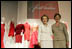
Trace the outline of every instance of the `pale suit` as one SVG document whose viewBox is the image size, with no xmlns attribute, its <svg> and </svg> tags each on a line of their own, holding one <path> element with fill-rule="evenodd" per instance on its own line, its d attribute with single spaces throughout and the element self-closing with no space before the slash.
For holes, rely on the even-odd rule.
<svg viewBox="0 0 72 49">
<path fill-rule="evenodd" d="M 38 42 L 41 44 L 41 48 L 53 48 L 53 43 L 52 39 L 51 35 L 52 37 L 51 26 L 49 25 L 46 26 L 44 25 L 43 24 L 39 26 L 38 38 Z"/>
</svg>

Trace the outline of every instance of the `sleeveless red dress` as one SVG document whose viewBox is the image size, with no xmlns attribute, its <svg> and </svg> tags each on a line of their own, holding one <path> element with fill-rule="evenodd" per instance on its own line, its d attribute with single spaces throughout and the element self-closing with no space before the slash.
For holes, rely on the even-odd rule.
<svg viewBox="0 0 72 49">
<path fill-rule="evenodd" d="M 10 37 L 11 35 L 13 37 L 14 36 L 15 26 L 14 28 L 14 23 L 12 21 L 10 24 L 10 28 L 8 36 Z"/>
<path fill-rule="evenodd" d="M 38 45 L 38 31 L 34 31 L 36 32 L 32 32 L 31 38 L 30 41 L 29 48 L 34 48 L 34 45 Z"/>
<path fill-rule="evenodd" d="M 1 24 L 1 48 L 4 48 L 4 42 L 3 41 L 4 37 L 5 27 L 4 29 L 5 25 L 6 24 Z"/>
<path fill-rule="evenodd" d="M 30 41 L 29 48 L 34 48 L 34 45 L 38 45 L 38 26 L 34 27 L 32 27 L 33 31 L 32 32 Z"/>
</svg>

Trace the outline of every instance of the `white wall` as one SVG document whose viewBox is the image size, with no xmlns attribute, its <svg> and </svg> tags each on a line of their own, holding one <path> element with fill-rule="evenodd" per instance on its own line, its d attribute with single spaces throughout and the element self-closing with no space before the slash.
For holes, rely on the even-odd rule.
<svg viewBox="0 0 72 49">
<path fill-rule="evenodd" d="M 59 13 L 61 14 L 62 18 L 62 20 L 66 21 L 67 22 L 68 22 L 70 28 L 71 26 L 71 2 L 69 1 L 60 1 L 58 2 L 59 8 Z"/>
<path fill-rule="evenodd" d="M 17 19 L 17 23 L 24 21 L 24 19 L 27 19 L 27 1 L 18 1 L 18 10 Z"/>
<path fill-rule="evenodd" d="M 14 21 L 16 25 L 17 15 L 17 4 L 18 6 L 17 1 L 1 1 L 1 16 L 5 17 L 6 19 L 6 21 L 7 23 L 13 19 L 15 19 L 12 21 Z"/>
</svg>

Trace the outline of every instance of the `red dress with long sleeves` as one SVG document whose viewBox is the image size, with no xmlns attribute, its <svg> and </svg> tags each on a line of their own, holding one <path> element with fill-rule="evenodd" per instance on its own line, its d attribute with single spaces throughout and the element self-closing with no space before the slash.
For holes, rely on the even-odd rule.
<svg viewBox="0 0 72 49">
<path fill-rule="evenodd" d="M 5 25 L 6 24 L 1 24 L 1 48 L 4 48 L 4 42 L 3 41 L 4 37 L 5 27 L 4 29 Z"/>
<path fill-rule="evenodd" d="M 24 24 L 18 24 L 16 27 L 15 32 L 16 30 L 15 39 L 16 37 L 15 42 L 18 43 L 22 43 L 22 37 L 21 33 L 23 29 L 23 33 L 25 31 L 24 28 Z"/>
<path fill-rule="evenodd" d="M 14 24 L 11 20 L 9 32 L 8 36 L 12 36 L 13 37 L 14 36 L 15 26 L 14 28 Z"/>
<path fill-rule="evenodd" d="M 25 23 L 24 26 L 25 27 L 24 38 L 26 40 L 30 40 L 30 25 L 27 23 Z"/>
</svg>

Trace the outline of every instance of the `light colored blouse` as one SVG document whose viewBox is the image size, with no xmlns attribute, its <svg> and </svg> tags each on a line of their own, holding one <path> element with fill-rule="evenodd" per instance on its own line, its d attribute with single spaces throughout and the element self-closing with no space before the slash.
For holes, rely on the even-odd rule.
<svg viewBox="0 0 72 49">
<path fill-rule="evenodd" d="M 38 36 L 38 42 L 40 42 L 42 40 L 52 40 L 52 37 L 50 37 L 54 34 L 52 34 L 51 25 L 44 26 L 46 25 L 43 24 L 41 25 L 39 25 L 39 29 Z"/>
</svg>

